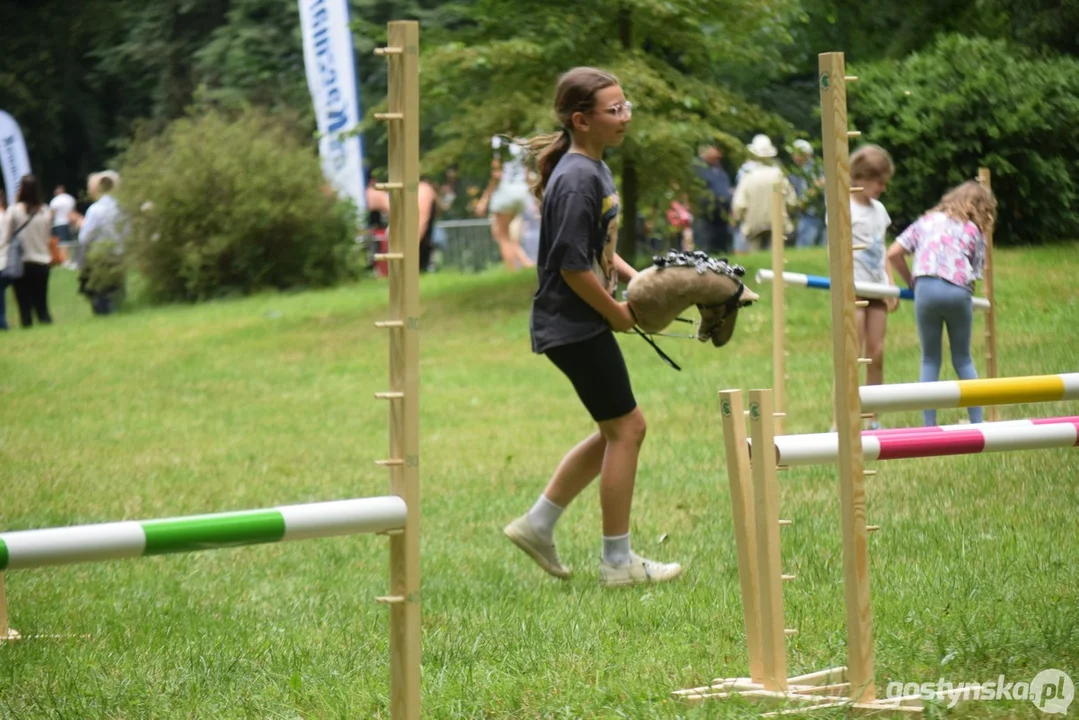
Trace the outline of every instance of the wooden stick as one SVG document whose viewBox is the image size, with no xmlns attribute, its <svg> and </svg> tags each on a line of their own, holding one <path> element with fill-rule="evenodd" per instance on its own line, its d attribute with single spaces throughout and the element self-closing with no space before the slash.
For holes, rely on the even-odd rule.
<svg viewBox="0 0 1079 720">
<path fill-rule="evenodd" d="M 773 348 L 772 359 L 774 403 L 776 411 L 786 411 L 785 375 L 786 375 L 784 346 L 785 324 L 784 282 L 773 283 L 772 292 Z M 784 241 L 783 207 L 784 203 L 783 186 L 781 181 L 775 183 L 773 187 L 771 209 L 771 256 L 773 273 L 782 278 L 783 269 Z M 775 416 L 780 418 L 775 422 L 775 434 L 780 435 L 784 434 L 785 423 L 781 416 Z"/>
<path fill-rule="evenodd" d="M 401 401 L 389 403 L 390 457 L 404 460 L 390 467 L 390 491 L 406 500 L 407 514 L 404 534 L 390 537 L 390 597 L 403 599 L 390 605 L 390 709 L 393 720 L 419 720 L 421 715 L 420 680 L 421 638 L 420 609 L 419 364 L 419 323 L 412 321 L 419 317 L 419 281 L 418 238 L 419 128 L 419 24 L 414 21 L 397 21 L 388 23 L 388 50 L 396 51 L 388 61 L 388 112 L 404 116 L 401 121 L 388 124 L 389 186 L 401 187 L 402 199 L 390 205 L 389 255 L 401 256 L 404 261 L 389 265 L 389 304 L 391 317 L 405 322 L 404 332 L 391 333 L 389 347 L 390 388 L 405 395 Z"/>
<path fill-rule="evenodd" d="M 4 584 L 4 575 L 0 571 L 0 642 L 8 637 L 10 629 L 7 610 L 6 594 Z"/>
<path fill-rule="evenodd" d="M 734 532 L 742 597 L 743 615 L 746 632 L 750 677 L 755 682 L 762 682 L 764 675 L 761 640 L 756 555 L 756 529 L 754 525 L 754 502 L 748 445 L 743 414 L 742 390 L 724 390 L 719 393 L 726 453 L 727 472 L 734 525 Z"/>
<path fill-rule="evenodd" d="M 989 307 L 986 313 L 986 377 L 991 378 L 998 378 L 996 343 L 996 301 L 994 293 L 993 231 L 985 233 L 986 253 L 983 273 L 985 289 L 985 296 L 989 302 Z M 991 190 L 991 173 L 989 169 L 983 167 L 978 170 L 978 181 L 986 188 Z M 986 408 L 986 419 L 992 422 L 998 420 L 998 406 L 992 405 Z"/>
<path fill-rule="evenodd" d="M 777 482 L 775 452 L 761 451 L 752 464 L 754 509 L 757 540 L 757 577 L 760 596 L 760 617 L 764 672 L 762 683 L 766 689 L 779 691 L 787 689 L 787 668 L 782 591 Z M 772 392 L 768 390 L 750 390 L 750 428 L 754 445 L 759 448 L 773 448 L 775 443 Z"/>
<path fill-rule="evenodd" d="M 825 169 L 831 288 L 834 371 L 834 418 L 837 426 L 839 450 L 839 483 L 843 537 L 843 555 L 848 655 L 848 671 L 852 701 L 865 701 L 875 699 L 873 644 L 869 583 L 868 546 L 861 438 L 861 426 L 857 360 L 859 344 L 854 312 L 853 257 L 851 236 L 849 155 L 844 57 L 842 53 L 824 53 L 819 56 L 819 67 L 824 165 Z"/>
<path fill-rule="evenodd" d="M 795 685 L 829 685 L 835 683 L 843 683 L 847 681 L 847 668 L 842 666 L 797 676 L 789 679 L 790 684 Z"/>
</svg>

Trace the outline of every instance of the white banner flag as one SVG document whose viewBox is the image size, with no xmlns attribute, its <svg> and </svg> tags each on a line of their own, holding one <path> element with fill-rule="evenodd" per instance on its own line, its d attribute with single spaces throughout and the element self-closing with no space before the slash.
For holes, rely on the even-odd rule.
<svg viewBox="0 0 1079 720">
<path fill-rule="evenodd" d="M 366 209 L 363 176 L 362 138 L 358 134 L 345 138 L 340 134 L 354 131 L 360 120 L 360 106 L 349 17 L 348 0 L 299 0 L 307 81 L 312 98 L 320 134 L 320 156 L 324 176 L 338 192 L 352 197 L 363 218 Z"/>
<path fill-rule="evenodd" d="M 0 159 L 8 205 L 15 203 L 18 190 L 22 177 L 31 173 L 30 163 L 25 144 L 19 125 L 10 114 L 0 111 Z"/>
</svg>

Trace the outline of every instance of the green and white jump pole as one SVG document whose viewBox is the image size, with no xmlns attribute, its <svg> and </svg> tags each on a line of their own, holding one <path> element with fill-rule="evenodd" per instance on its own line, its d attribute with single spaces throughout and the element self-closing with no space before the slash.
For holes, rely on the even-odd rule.
<svg viewBox="0 0 1079 720">
<path fill-rule="evenodd" d="M 404 529 L 407 509 L 401 497 L 388 496 L 285 506 L 267 509 L 138 521 L 131 521 L 0 533 L 0 570 L 14 570 L 224 548 L 344 535 L 400 531 Z"/>
</svg>

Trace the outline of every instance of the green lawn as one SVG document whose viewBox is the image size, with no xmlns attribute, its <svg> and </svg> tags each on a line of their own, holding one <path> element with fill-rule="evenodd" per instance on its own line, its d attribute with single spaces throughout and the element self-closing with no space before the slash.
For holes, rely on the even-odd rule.
<svg viewBox="0 0 1079 720">
<path fill-rule="evenodd" d="M 598 498 L 592 489 L 564 515 L 558 537 L 563 557 L 577 572 L 568 583 L 550 579 L 501 537 L 501 526 L 531 505 L 564 451 L 591 430 L 588 416 L 553 365 L 529 352 L 528 311 L 535 277 L 494 272 L 475 276 L 437 275 L 423 278 L 421 360 L 423 699 L 426 718 L 737 717 L 753 715 L 751 704 L 723 702 L 693 707 L 668 698 L 672 690 L 748 673 L 717 390 L 770 385 L 770 292 L 741 316 L 733 344 L 720 350 L 685 339 L 659 342 L 685 369 L 674 373 L 639 338 L 621 341 L 649 428 L 639 473 L 633 531 L 637 551 L 686 565 L 683 579 L 660 587 L 604 591 L 594 578 L 600 547 Z M 0 335 L 0 527 L 7 530 L 171 516 L 386 494 L 387 472 L 372 463 L 387 453 L 387 408 L 371 394 L 388 388 L 387 341 L 371 323 L 385 316 L 387 287 L 377 280 L 334 290 L 160 308 L 136 305 L 117 317 L 92 318 L 68 271 L 57 271 L 51 293 L 56 325 Z M 373 601 L 388 590 L 386 539 L 362 536 L 7 573 L 11 624 L 25 634 L 58 635 L 0 646 L 0 718 L 289 718 L 388 717 L 387 610 Z M 888 682 L 1028 680 L 1045 668 L 1065 669 L 1079 685 L 1079 454 L 1054 450 L 882 463 L 868 485 L 869 520 L 884 527 L 870 544 L 877 679 L 881 694 Z M 791 674 L 843 665 L 846 659 L 837 481 L 833 469 L 819 466 L 781 474 L 780 513 L 796 523 L 783 532 L 783 569 L 798 576 L 785 590 L 786 625 L 801 631 L 788 642 Z M 1003 375 L 1079 371 L 1079 244 L 1051 248 L 997 251 L 999 362 Z M 788 296 L 789 433 L 826 431 L 832 411 L 828 294 L 791 289 Z M 909 305 L 890 319 L 885 378 L 890 382 L 916 381 L 920 352 Z M 973 702 L 953 712 L 958 717 L 1042 717 L 1030 701 Z M 1075 402 L 1002 408 L 1002 418 L 1079 414 Z M 791 251 L 788 270 L 825 274 L 824 251 Z M 884 417 L 889 425 L 918 424 L 918 412 Z M 748 276 L 768 260 L 762 255 L 747 258 Z M 962 411 L 941 411 L 940 422 L 956 422 Z M 984 368 L 979 321 L 975 353 Z"/>
</svg>

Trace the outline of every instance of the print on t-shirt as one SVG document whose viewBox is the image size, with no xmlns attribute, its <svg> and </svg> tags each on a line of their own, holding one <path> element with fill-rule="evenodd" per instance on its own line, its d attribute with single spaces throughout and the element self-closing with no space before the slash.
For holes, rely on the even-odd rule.
<svg viewBox="0 0 1079 720">
<path fill-rule="evenodd" d="M 609 294 L 615 296 L 618 278 L 614 260 L 618 237 L 620 205 L 618 193 L 613 193 L 603 198 L 602 211 L 600 221 L 601 235 L 606 241 L 601 251 L 597 253 L 593 269 L 601 283 Z"/>
</svg>

